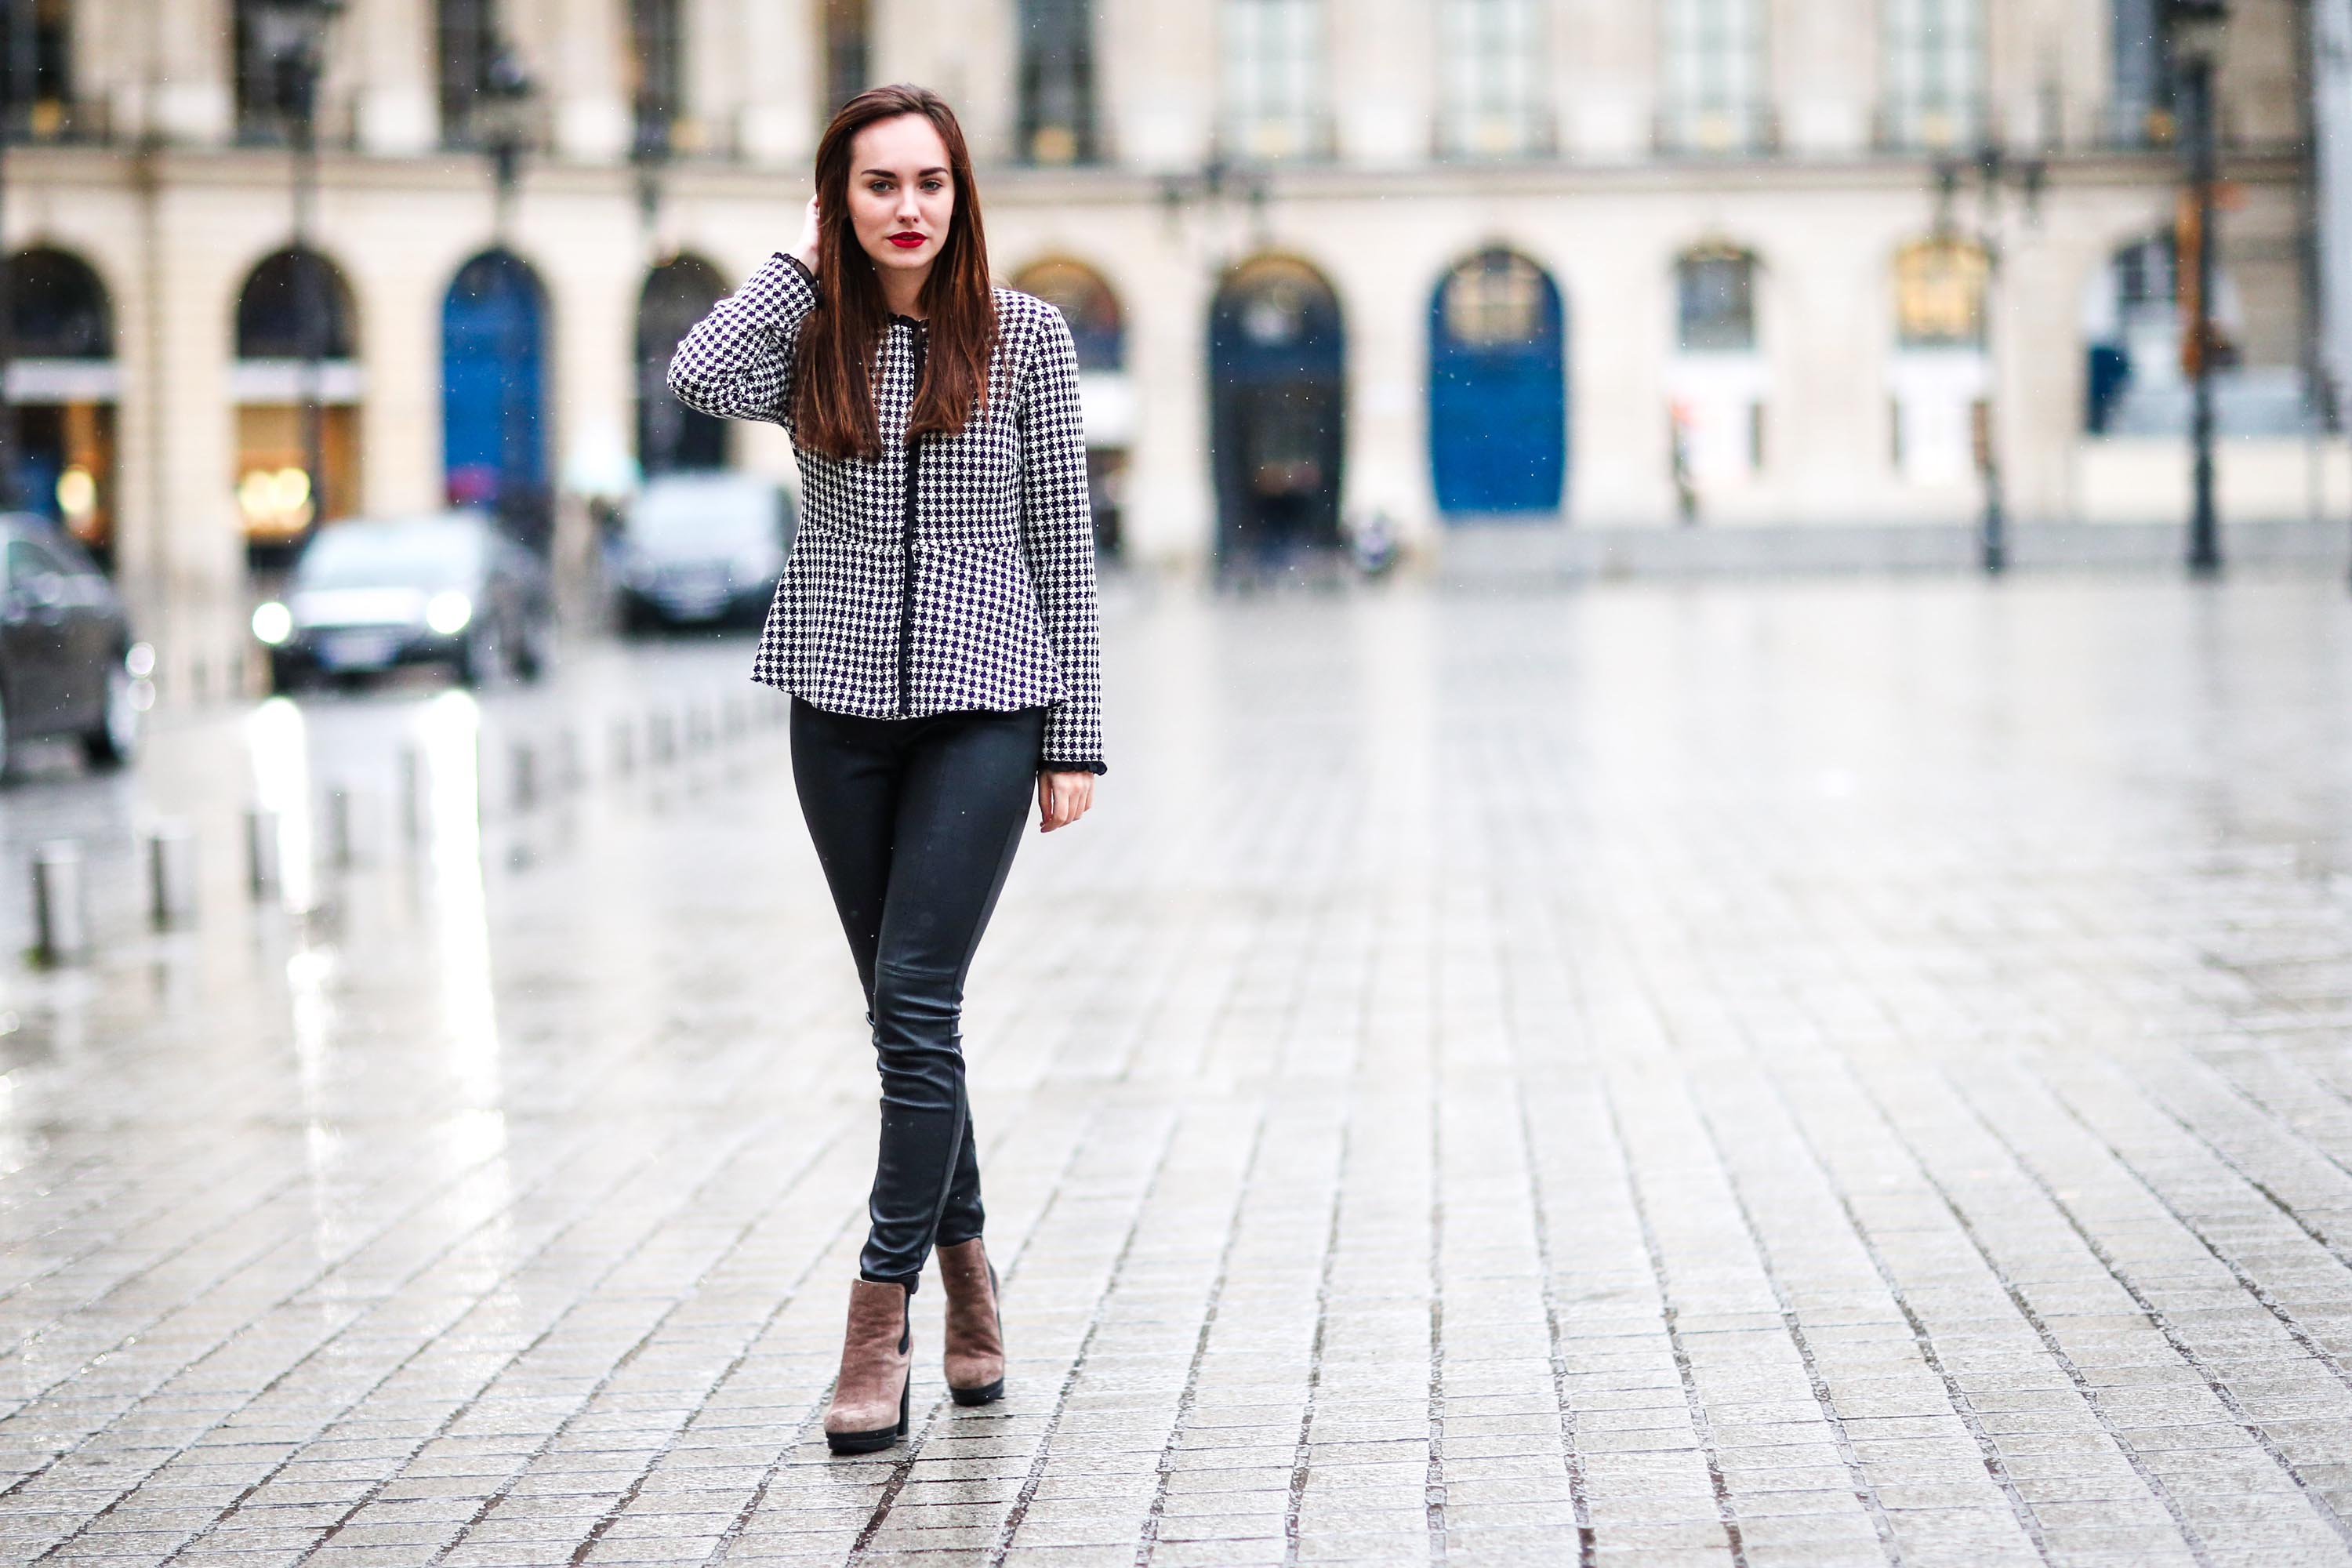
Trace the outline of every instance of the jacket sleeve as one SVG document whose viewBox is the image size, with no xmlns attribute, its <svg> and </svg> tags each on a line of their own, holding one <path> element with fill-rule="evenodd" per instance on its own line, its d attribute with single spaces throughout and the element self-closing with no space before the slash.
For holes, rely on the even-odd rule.
<svg viewBox="0 0 2352 1568">
<path fill-rule="evenodd" d="M 1074 339 L 1065 318 L 1047 308 L 1018 420 L 1023 546 L 1043 619 L 1069 694 L 1047 712 L 1041 767 L 1105 773 L 1095 545 Z"/>
<path fill-rule="evenodd" d="M 814 278 L 798 259 L 778 252 L 733 294 L 719 301 L 680 342 L 667 368 L 668 387 L 688 406 L 716 416 L 767 420 L 790 426 L 791 383 L 800 326 L 817 301 Z"/>
</svg>

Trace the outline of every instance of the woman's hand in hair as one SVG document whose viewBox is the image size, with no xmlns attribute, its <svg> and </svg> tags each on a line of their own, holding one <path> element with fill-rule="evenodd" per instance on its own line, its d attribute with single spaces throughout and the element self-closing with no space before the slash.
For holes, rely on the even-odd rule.
<svg viewBox="0 0 2352 1568">
<path fill-rule="evenodd" d="M 1040 832 L 1048 832 L 1078 820 L 1089 807 L 1095 774 L 1085 771 L 1041 771 L 1038 779 L 1038 799 L 1041 817 Z"/>
<path fill-rule="evenodd" d="M 817 272 L 821 251 L 820 240 L 821 227 L 817 198 L 813 195 L 805 205 L 801 233 L 791 252 L 814 274 Z"/>
</svg>

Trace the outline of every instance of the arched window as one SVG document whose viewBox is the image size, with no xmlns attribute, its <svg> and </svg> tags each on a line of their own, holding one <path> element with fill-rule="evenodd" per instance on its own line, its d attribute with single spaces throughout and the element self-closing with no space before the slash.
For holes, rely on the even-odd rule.
<svg viewBox="0 0 2352 1568">
<path fill-rule="evenodd" d="M 728 423 L 685 406 L 667 387 L 667 370 L 679 342 L 727 291 L 716 268 L 698 257 L 681 256 L 651 270 L 641 291 L 635 337 L 637 380 L 637 454 L 642 471 L 647 477 L 674 470 L 723 468 L 727 459 Z"/>
<path fill-rule="evenodd" d="M 251 272 L 237 301 L 236 329 L 236 357 L 241 360 L 294 360 L 315 354 L 326 360 L 350 360 L 354 356 L 355 332 L 354 311 L 349 288 L 340 270 L 315 251 L 287 249 L 266 258 Z"/>
<path fill-rule="evenodd" d="M 1125 372 L 1124 324 L 1120 306 L 1108 281 L 1093 268 L 1076 260 L 1056 258 L 1034 263 L 1014 276 L 1013 286 L 1045 300 L 1058 310 L 1071 327 L 1079 366 L 1090 492 L 1097 548 L 1107 554 L 1118 554 L 1122 547 L 1123 490 L 1135 421 L 1135 392 Z"/>
<path fill-rule="evenodd" d="M 1753 150 L 1769 142 L 1766 0 L 1667 0 L 1660 13 L 1664 102 L 1660 126 L 1664 146 L 1679 152 L 1733 153 Z"/>
<path fill-rule="evenodd" d="M 20 503 L 59 521 L 106 562 L 110 552 L 117 403 L 120 390 L 110 301 L 96 272 L 80 258 L 45 247 L 19 253 L 7 260 L 6 278 L 13 353 L 5 386 L 16 421 L 9 458 Z"/>
<path fill-rule="evenodd" d="M 1020 0 L 1020 155 L 1034 163 L 1054 164 L 1090 161 L 1098 156 L 1096 121 L 1094 58 L 1090 10 L 1087 0 Z"/>
<path fill-rule="evenodd" d="M 1686 251 L 1676 262 L 1677 347 L 1683 353 L 1717 353 L 1754 352 L 1757 339 L 1754 295 L 1755 258 L 1751 253 L 1727 246 L 1711 246 Z"/>
<path fill-rule="evenodd" d="M 1285 257 L 1261 257 L 1228 272 L 1212 301 L 1209 332 L 1213 460 L 1221 513 L 1214 559 L 1222 569 L 1247 557 L 1265 563 L 1338 543 L 1345 436 L 1346 341 L 1339 298 L 1321 274 L 1304 262 Z"/>
<path fill-rule="evenodd" d="M 1981 247 L 1965 240 L 1939 238 L 1919 241 L 1903 247 L 1895 262 L 1895 304 L 1898 346 L 1905 349 L 1982 348 L 1986 340 L 1986 290 L 1990 271 L 1990 259 Z"/>
<path fill-rule="evenodd" d="M 312 523 L 350 510 L 358 501 L 360 480 L 356 311 L 349 285 L 338 268 L 315 251 L 288 249 L 266 257 L 249 274 L 236 305 L 233 387 L 236 402 L 238 498 L 249 547 L 262 558 L 301 541 Z M 312 427 L 307 409 L 316 406 L 319 423 Z"/>
<path fill-rule="evenodd" d="M 1124 360 L 1123 327 L 1118 304 L 1108 283 L 1092 268 L 1079 262 L 1057 259 L 1039 262 L 1021 270 L 1013 285 L 1055 305 L 1071 325 L 1081 372 L 1120 370 Z"/>
<path fill-rule="evenodd" d="M 88 263 L 66 252 L 46 247 L 19 253 L 8 262 L 7 288 L 12 328 L 12 353 L 20 358 L 60 360 L 106 360 L 114 356 L 111 310 L 104 287 Z"/>
<path fill-rule="evenodd" d="M 1323 155 L 1328 149 L 1325 74 L 1328 49 L 1322 0 L 1222 0 L 1222 53 L 1223 141 L 1225 153 L 1244 158 L 1279 159 Z"/>
<path fill-rule="evenodd" d="M 1514 155 L 1543 151 L 1549 143 L 1544 12 L 1536 0 L 1444 0 L 1440 13 L 1441 144 L 1450 153 L 1472 156 Z"/>
<path fill-rule="evenodd" d="M 1990 256 L 1980 245 L 1958 237 L 1932 237 L 1906 245 L 1895 255 L 1893 270 L 1895 353 L 1889 369 L 1891 458 L 1896 471 L 1915 485 L 1950 486 L 1970 483 L 1981 457 L 1981 434 L 1990 416 L 1990 367 L 1987 355 Z"/>
<path fill-rule="evenodd" d="M 1885 95 L 1882 111 L 1882 138 L 1894 146 L 1917 150 L 1971 146 L 1985 121 L 1985 42 L 1982 0 L 1882 0 L 1882 52 Z"/>
</svg>

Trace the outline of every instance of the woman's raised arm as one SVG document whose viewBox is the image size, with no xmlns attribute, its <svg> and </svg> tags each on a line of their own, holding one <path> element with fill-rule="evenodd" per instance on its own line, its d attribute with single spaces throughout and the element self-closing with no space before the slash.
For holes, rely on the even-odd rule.
<svg viewBox="0 0 2352 1568">
<path fill-rule="evenodd" d="M 793 252 L 777 252 L 734 293 L 719 302 L 680 342 L 667 372 L 668 387 L 688 405 L 715 416 L 768 420 L 790 426 L 793 371 L 800 326 L 817 301 L 814 274 L 806 259 L 817 256 L 815 202 L 810 200 L 801 241 Z"/>
</svg>

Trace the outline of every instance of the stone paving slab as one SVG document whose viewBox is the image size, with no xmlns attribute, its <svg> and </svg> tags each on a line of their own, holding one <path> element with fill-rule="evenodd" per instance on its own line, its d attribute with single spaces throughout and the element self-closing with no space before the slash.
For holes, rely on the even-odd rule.
<svg viewBox="0 0 2352 1568">
<path fill-rule="evenodd" d="M 966 1411 L 944 1398 L 936 1286 L 919 1297 L 915 1436 L 892 1451 L 836 1460 L 820 1435 L 876 1132 L 861 1003 L 791 791 L 774 694 L 741 691 L 742 647 L 591 651 L 550 693 L 278 705 L 167 728 L 136 777 L 106 784 L 41 775 L 0 803 L 0 845 L 93 821 L 118 872 L 141 812 L 187 813 L 213 846 L 199 929 L 144 934 L 110 883 L 92 965 L 0 976 L 0 1561 L 187 1568 L 588 1564 L 2314 1564 L 2352 1562 L 2352 609 L 2337 583 L 2249 578 L 2217 586 L 2056 577 L 1441 593 L 1416 584 L 1224 599 L 1126 584 L 1106 605 L 1112 769 L 1087 823 L 1025 845 L 971 979 L 965 1029 L 1013 1365 L 1004 1403 Z M 247 904 L 222 852 L 252 791 L 286 805 L 298 852 L 327 785 L 378 784 L 402 736 L 425 749 L 435 785 L 428 841 L 294 871 L 288 909 Z M 583 787 L 514 802 L 510 744 L 703 696 L 664 761 L 588 757 Z"/>
</svg>

